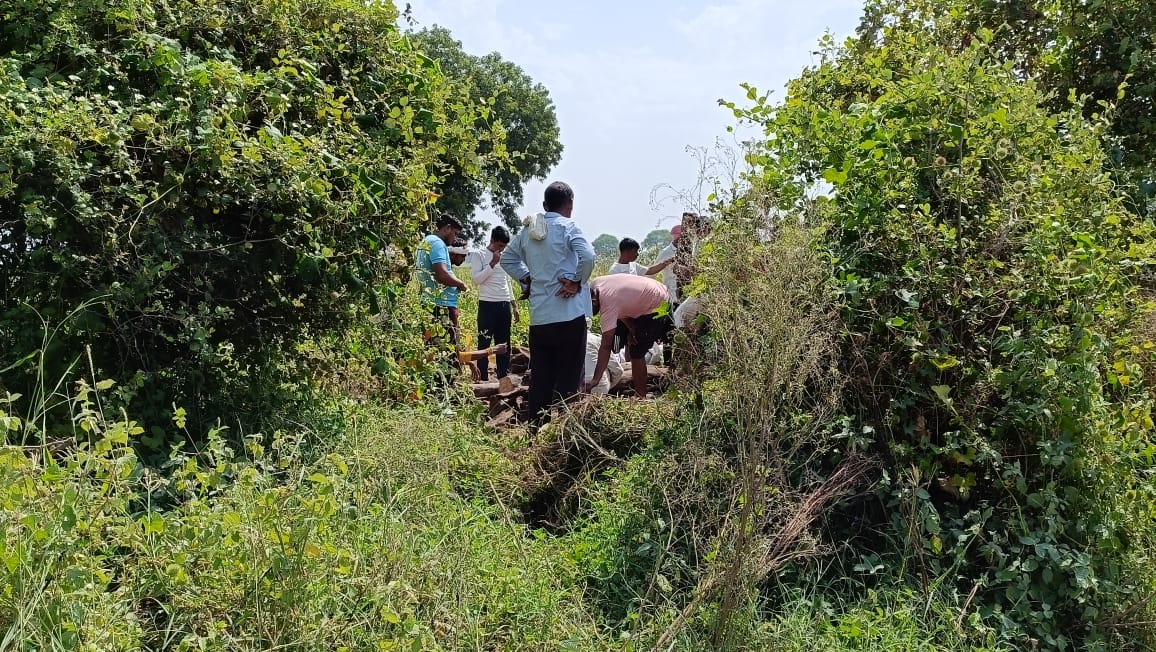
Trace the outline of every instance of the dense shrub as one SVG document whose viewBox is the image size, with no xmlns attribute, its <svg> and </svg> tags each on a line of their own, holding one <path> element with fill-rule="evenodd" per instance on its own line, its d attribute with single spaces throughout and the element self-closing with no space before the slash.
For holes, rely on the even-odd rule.
<svg viewBox="0 0 1156 652">
<path fill-rule="evenodd" d="M 589 592 L 612 626 L 628 629 L 641 649 L 760 649 L 756 632 L 763 618 L 760 588 L 793 562 L 819 554 L 822 549 L 814 528 L 822 513 L 839 499 L 868 485 L 870 465 L 862 460 L 832 458 L 826 432 L 836 416 L 840 375 L 834 366 L 835 324 L 832 299 L 825 294 L 826 268 L 806 229 L 783 229 L 773 238 L 760 237 L 767 202 L 735 202 L 723 210 L 709 241 L 699 244 L 698 277 L 688 290 L 698 295 L 709 331 L 701 336 L 679 334 L 676 391 L 665 398 L 677 411 L 649 424 L 638 408 L 599 429 L 604 440 L 644 423 L 647 447 L 613 474 L 608 485 L 594 493 L 589 519 L 575 536 L 575 557 L 589 574 Z"/>
<path fill-rule="evenodd" d="M 1119 619 L 1108 615 L 1151 587 L 1149 534 L 1153 505 L 1151 400 L 1143 388 L 1138 363 L 1152 345 L 1131 334 L 1141 306 L 1134 284 L 1135 275 L 1151 263 L 1151 229 L 1127 210 L 1107 173 L 1097 125 L 1074 111 L 1054 115 L 1041 108 L 1044 94 L 991 54 L 988 31 L 965 40 L 950 14 L 932 2 L 919 17 L 882 26 L 878 38 L 825 46 L 821 63 L 790 84 L 786 100 L 774 106 L 751 87 L 752 108 L 735 113 L 765 126 L 767 139 L 751 153 L 756 186 L 779 194 L 778 214 L 803 215 L 825 229 L 817 243 L 831 265 L 831 288 L 842 306 L 841 364 L 845 373 L 843 451 L 868 451 L 886 464 L 878 502 L 833 523 L 833 538 L 847 541 L 849 564 L 866 575 L 892 563 L 930 589 L 933 581 L 955 590 L 966 617 L 998 626 L 1008 645 L 1064 649 L 1076 644 L 1101 645 Z"/>
<path fill-rule="evenodd" d="M 271 373 L 270 357 L 291 351 L 305 335 L 332 332 L 378 308 L 376 288 L 391 274 L 404 273 L 409 259 L 405 249 L 425 221 L 441 162 L 452 161 L 460 172 L 479 169 L 471 101 L 446 82 L 436 63 L 416 50 L 399 30 L 392 2 L 360 3 L 346 0 L 117 2 L 0 1 L 0 273 L 0 370 L 41 350 L 44 378 L 51 384 L 78 360 L 87 343 L 97 375 L 119 378 L 138 406 L 169 406 L 174 399 L 194 410 L 204 397 L 239 400 L 261 373 Z M 25 379 L 8 381 L 29 396 L 35 369 L 28 365 Z M 57 329 L 45 349 L 42 340 L 43 324 Z"/>
<path fill-rule="evenodd" d="M 67 402 L 83 437 L 70 449 L 0 447 L 0 638 L 7 648 L 27 650 L 327 650 L 612 649 L 586 616 L 570 562 L 556 541 L 527 539 L 501 507 L 463 499 L 451 485 L 462 460 L 484 461 L 478 482 L 488 487 L 501 480 L 502 467 L 489 459 L 496 455 L 465 423 L 418 411 L 350 410 L 347 433 L 304 459 L 302 433 L 281 433 L 270 439 L 247 437 L 243 451 L 231 449 L 221 431 L 210 433 L 200 453 L 175 449 L 162 469 L 145 466 L 132 447 L 147 425 L 103 414 L 101 393 L 84 383 Z M 24 426 L 0 398 L 0 428 L 19 432 Z"/>
</svg>

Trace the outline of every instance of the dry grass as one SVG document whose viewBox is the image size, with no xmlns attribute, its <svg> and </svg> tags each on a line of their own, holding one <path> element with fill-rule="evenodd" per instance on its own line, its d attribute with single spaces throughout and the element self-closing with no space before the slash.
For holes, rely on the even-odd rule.
<svg viewBox="0 0 1156 652">
<path fill-rule="evenodd" d="M 842 379 L 835 367 L 834 335 L 838 319 L 826 292 L 827 270 L 811 245 L 808 230 L 771 221 L 757 201 L 742 204 L 716 227 L 701 263 L 703 312 L 709 325 L 708 343 L 696 353 L 706 358 L 688 366 L 697 370 L 680 378 L 683 388 L 700 394 L 703 408 L 700 449 L 724 452 L 730 480 L 708 486 L 691 473 L 683 474 L 677 501 L 723 501 L 713 522 L 703 523 L 701 504 L 691 509 L 672 505 L 671 513 L 696 514 L 699 521 L 685 525 L 701 539 L 696 546 L 715 552 L 692 595 L 654 649 L 667 649 L 704 603 L 713 603 L 714 615 L 710 645 L 717 650 L 741 647 L 745 634 L 734 616 L 753 601 L 758 585 L 781 566 L 822 551 L 811 529 L 814 523 L 831 504 L 864 488 L 875 466 L 870 460 L 845 458 L 833 469 L 829 468 L 830 449 L 823 442 L 824 431 L 837 412 Z"/>
</svg>

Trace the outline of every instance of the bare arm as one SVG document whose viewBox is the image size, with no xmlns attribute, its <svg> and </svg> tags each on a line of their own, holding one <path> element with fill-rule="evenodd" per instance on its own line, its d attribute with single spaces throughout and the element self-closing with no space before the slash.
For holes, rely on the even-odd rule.
<svg viewBox="0 0 1156 652">
<path fill-rule="evenodd" d="M 605 372 L 608 365 L 613 346 L 615 328 L 602 333 L 600 343 L 596 365 L 590 381 L 586 383 L 585 391 L 588 392 L 601 381 L 602 377 Z"/>
<path fill-rule="evenodd" d="M 448 287 L 454 287 L 464 292 L 468 292 L 468 286 L 453 274 L 444 263 L 435 263 L 433 266 L 433 277 L 439 283 Z"/>
<path fill-rule="evenodd" d="M 459 359 L 463 362 L 476 361 L 484 359 L 493 354 L 501 355 L 506 353 L 508 349 L 507 345 L 503 343 L 496 346 L 485 349 L 474 351 L 464 351 L 459 353 Z"/>
<path fill-rule="evenodd" d="M 660 272 L 668 267 L 673 262 L 673 258 L 670 258 L 661 262 L 657 262 L 646 269 L 645 276 L 651 276 Z"/>
</svg>

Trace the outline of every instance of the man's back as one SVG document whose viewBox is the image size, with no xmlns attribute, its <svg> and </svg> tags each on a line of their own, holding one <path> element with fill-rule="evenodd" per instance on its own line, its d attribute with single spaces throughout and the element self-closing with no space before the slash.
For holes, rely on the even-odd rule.
<svg viewBox="0 0 1156 652">
<path fill-rule="evenodd" d="M 602 332 L 606 332 L 616 327 L 617 320 L 625 318 L 637 318 L 657 311 L 662 304 L 669 301 L 669 292 L 663 283 L 649 277 L 621 274 L 598 277 L 591 282 L 591 289 L 597 292 L 599 296 Z"/>
<path fill-rule="evenodd" d="M 584 283 L 592 269 L 594 252 L 581 230 L 573 221 L 554 213 L 546 213 L 547 232 L 545 238 L 539 241 L 531 237 L 529 229 L 521 230 L 502 255 L 501 266 L 511 276 L 519 280 L 528 275 L 531 281 L 531 290 L 529 300 L 531 325 L 565 322 L 590 314 L 589 294 L 581 290 L 577 296 L 566 298 L 555 296 L 563 286 L 560 279 L 566 277 Z"/>
</svg>

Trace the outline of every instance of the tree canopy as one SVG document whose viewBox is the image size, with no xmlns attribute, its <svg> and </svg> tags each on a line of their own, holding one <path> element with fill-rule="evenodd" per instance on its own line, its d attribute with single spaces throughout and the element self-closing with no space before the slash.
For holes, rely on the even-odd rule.
<svg viewBox="0 0 1156 652">
<path fill-rule="evenodd" d="M 522 206 L 524 183 L 534 179 L 543 179 L 560 160 L 563 149 L 555 109 L 547 89 L 534 81 L 517 65 L 502 58 L 498 53 L 476 56 L 468 54 L 447 29 L 434 27 L 414 33 L 415 40 L 439 65 L 443 73 L 482 107 L 476 118 L 476 124 L 483 130 L 501 129 L 505 136 L 500 142 L 502 155 L 483 159 L 480 176 L 452 165 L 450 172 L 440 184 L 438 207 L 455 215 L 467 222 L 467 235 L 479 238 L 485 227 L 474 223 L 474 214 L 484 205 L 488 195 L 490 206 L 514 232 L 522 225 L 517 210 Z M 493 141 L 483 141 L 479 150 L 482 154 L 495 153 Z"/>
<path fill-rule="evenodd" d="M 489 154 L 478 152 L 481 141 L 494 153 L 501 149 L 502 133 L 489 131 L 469 97 L 400 31 L 392 2 L 260 0 L 238 4 L 219 0 L 199 0 L 54 3 L 36 0 L 9 6 L 0 33 L 0 287 L 0 369 L 23 363 L 40 350 L 49 369 L 25 369 L 59 379 L 90 341 L 93 371 L 115 379 L 153 379 L 156 404 L 169 405 L 165 390 L 193 397 L 214 379 L 243 383 L 247 370 L 271 352 L 290 351 L 301 338 L 339 328 L 377 309 L 383 283 L 408 280 L 411 246 L 424 225 L 445 164 L 464 180 L 481 174 Z M 46 352 L 42 348 L 43 325 L 56 330 Z"/>
<path fill-rule="evenodd" d="M 595 238 L 591 243 L 598 257 L 617 257 L 620 239 L 615 236 L 608 234 L 602 234 Z"/>
<path fill-rule="evenodd" d="M 642 242 L 641 247 L 645 250 L 660 250 L 668 245 L 672 242 L 672 237 L 669 230 L 665 229 L 655 229 L 648 233 Z"/>
</svg>

